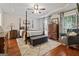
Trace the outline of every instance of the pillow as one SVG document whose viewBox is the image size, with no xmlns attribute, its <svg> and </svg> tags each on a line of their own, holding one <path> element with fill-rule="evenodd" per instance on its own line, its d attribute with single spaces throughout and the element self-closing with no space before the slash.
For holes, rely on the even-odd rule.
<svg viewBox="0 0 79 59">
<path fill-rule="evenodd" d="M 71 32 L 67 35 L 72 36 L 76 36 L 78 34 L 75 32 Z"/>
</svg>

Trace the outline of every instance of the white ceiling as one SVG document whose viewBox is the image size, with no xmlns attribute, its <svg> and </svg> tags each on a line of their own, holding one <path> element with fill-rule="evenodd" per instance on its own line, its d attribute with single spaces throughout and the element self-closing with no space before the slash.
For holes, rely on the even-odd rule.
<svg viewBox="0 0 79 59">
<path fill-rule="evenodd" d="M 32 14 L 32 13 L 29 9 L 28 11 L 27 8 L 32 8 L 33 4 L 34 3 L 0 3 L 0 8 L 6 13 L 14 14 L 15 15 L 24 16 L 26 11 L 27 10 L 28 12 L 28 17 L 32 17 L 30 18 L 34 17 L 32 18 L 37 18 L 48 15 L 54 12 L 59 11 L 59 12 L 71 9 L 76 7 L 76 4 L 70 3 L 71 4 L 67 3 L 38 3 L 38 4 L 40 8 L 43 7 L 47 9 L 43 11 L 41 11 L 42 13 L 38 15 L 39 14 Z"/>
</svg>

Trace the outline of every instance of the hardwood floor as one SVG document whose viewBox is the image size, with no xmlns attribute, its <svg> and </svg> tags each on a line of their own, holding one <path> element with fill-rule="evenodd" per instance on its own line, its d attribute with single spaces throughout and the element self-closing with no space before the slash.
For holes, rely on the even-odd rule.
<svg viewBox="0 0 79 59">
<path fill-rule="evenodd" d="M 79 56 L 79 50 L 72 48 L 67 48 L 67 46 L 65 45 L 61 45 L 57 47 L 56 48 L 51 50 L 47 52 L 44 56 Z"/>
<path fill-rule="evenodd" d="M 7 52 L 8 56 L 20 56 L 21 54 L 18 46 L 17 43 L 16 39 L 9 39 L 8 42 L 7 46 L 8 46 Z"/>
<path fill-rule="evenodd" d="M 67 48 L 67 46 L 65 45 L 61 45 L 57 47 L 56 48 L 51 50 L 44 54 L 44 56 L 79 56 L 79 50 L 71 48 Z M 8 50 L 7 48 L 8 52 L 7 50 L 8 56 L 21 56 L 21 54 L 19 48 L 17 44 L 16 39 L 9 39 L 8 42 Z"/>
</svg>

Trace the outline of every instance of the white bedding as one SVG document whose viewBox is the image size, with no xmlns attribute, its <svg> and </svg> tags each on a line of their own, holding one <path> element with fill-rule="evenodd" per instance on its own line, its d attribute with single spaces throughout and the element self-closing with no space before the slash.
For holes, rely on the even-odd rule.
<svg viewBox="0 0 79 59">
<path fill-rule="evenodd" d="M 30 36 L 42 35 L 43 33 L 43 31 L 26 31 L 28 32 Z"/>
</svg>

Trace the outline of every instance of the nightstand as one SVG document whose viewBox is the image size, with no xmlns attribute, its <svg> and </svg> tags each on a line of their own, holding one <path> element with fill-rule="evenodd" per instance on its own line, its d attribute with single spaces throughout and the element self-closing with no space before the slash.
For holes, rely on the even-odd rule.
<svg viewBox="0 0 79 59">
<path fill-rule="evenodd" d="M 12 30 L 8 33 L 10 34 L 9 38 L 12 39 L 16 39 L 17 37 L 17 30 Z"/>
</svg>

